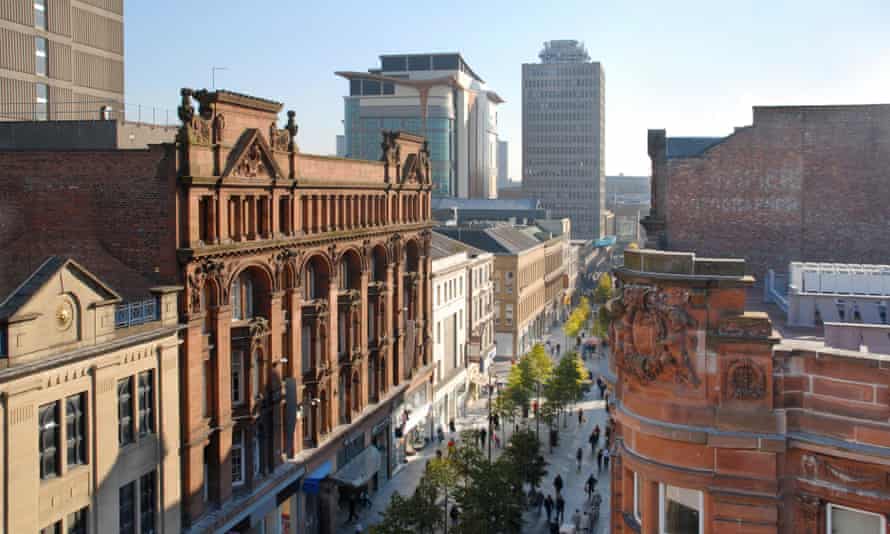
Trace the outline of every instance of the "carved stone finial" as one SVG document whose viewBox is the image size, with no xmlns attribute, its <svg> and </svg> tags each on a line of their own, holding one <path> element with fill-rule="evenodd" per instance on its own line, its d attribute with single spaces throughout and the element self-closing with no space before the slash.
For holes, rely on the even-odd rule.
<svg viewBox="0 0 890 534">
<path fill-rule="evenodd" d="M 296 136 L 298 132 L 298 126 L 295 121 L 295 117 L 296 113 L 292 109 L 287 112 L 288 121 L 285 128 L 287 130 L 290 132 L 292 138 Z"/>
<path fill-rule="evenodd" d="M 184 125 L 188 125 L 194 116 L 195 111 L 192 102 L 193 90 L 189 88 L 182 88 L 180 92 L 181 96 L 181 103 L 178 109 L 178 116 Z"/>
</svg>

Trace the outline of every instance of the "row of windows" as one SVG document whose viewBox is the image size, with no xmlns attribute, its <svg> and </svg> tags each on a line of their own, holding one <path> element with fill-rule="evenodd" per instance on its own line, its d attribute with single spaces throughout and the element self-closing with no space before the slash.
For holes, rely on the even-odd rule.
<svg viewBox="0 0 890 534">
<path fill-rule="evenodd" d="M 523 70 L 526 78 L 551 78 L 555 76 L 570 77 L 585 76 L 589 76 L 596 71 L 596 66 L 592 63 L 577 63 L 573 64 L 559 64 L 533 65 Z"/>
<path fill-rule="evenodd" d="M 455 298 L 463 296 L 464 292 L 464 280 L 463 275 L 443 282 L 436 285 L 436 300 L 435 305 L 438 306 L 445 302 L 448 302 Z M 443 298 L 443 292 L 444 294 L 444 301 Z"/>
<path fill-rule="evenodd" d="M 64 437 L 66 448 L 66 466 L 69 467 L 88 464 L 87 401 L 85 392 L 65 398 L 64 402 L 52 402 L 39 407 L 39 441 L 40 476 L 43 480 L 59 476 L 62 472 L 62 460 L 60 456 L 60 443 L 63 438 L 60 423 L 64 417 L 65 422 Z M 134 442 L 136 434 L 143 436 L 155 432 L 155 397 L 154 374 L 151 370 L 137 374 L 137 399 L 133 399 L 134 377 L 128 377 L 120 380 L 117 387 L 118 407 L 118 424 L 119 446 L 125 446 Z"/>
<path fill-rule="evenodd" d="M 550 122 L 534 123 L 527 124 L 524 130 L 526 138 L 531 139 L 531 134 L 549 133 L 568 133 L 572 132 L 595 133 L 597 124 L 593 122 L 583 123 L 548 123 Z M 552 140 L 552 137 L 547 138 Z"/>
<path fill-rule="evenodd" d="M 60 520 L 40 530 L 40 534 L 61 534 L 65 532 L 69 534 L 86 534 L 88 531 L 88 506 L 81 509 L 68 515 L 64 521 Z"/>
<path fill-rule="evenodd" d="M 591 110 L 586 111 L 578 111 L 570 113 L 565 112 L 551 111 L 544 112 L 540 111 L 530 111 L 524 112 L 524 120 L 527 125 L 542 122 L 569 123 L 576 122 L 592 122 L 596 123 L 597 115 Z"/>
<path fill-rule="evenodd" d="M 593 166 L 598 162 L 597 158 L 581 157 L 573 157 L 571 158 L 530 158 L 526 159 L 526 165 L 529 166 L 565 167 L 569 165 L 580 167 L 589 166 Z M 547 150 L 546 155 L 590 155 L 591 151 L 589 147 L 565 147 L 562 149 Z"/>
<path fill-rule="evenodd" d="M 592 135 L 527 135 L 525 141 L 527 145 L 526 153 L 534 146 L 540 152 L 549 152 L 552 147 L 541 147 L 540 145 L 545 143 L 552 145 L 563 146 L 570 143 L 576 143 L 588 145 L 593 145 L 597 140 L 598 136 Z M 531 133 L 540 133 L 536 131 Z"/>
<path fill-rule="evenodd" d="M 394 82 L 382 82 L 378 80 L 364 79 L 352 79 L 350 82 L 350 96 L 365 96 L 394 95 Z"/>
<path fill-rule="evenodd" d="M 593 99 L 597 96 L 597 92 L 593 91 L 578 90 L 572 89 L 562 89 L 560 90 L 542 90 L 536 91 L 526 90 L 523 96 L 526 102 L 544 99 Z"/>
<path fill-rule="evenodd" d="M 599 108 L 599 103 L 593 100 L 582 100 L 559 100 L 555 101 L 549 100 L 542 101 L 538 100 L 530 101 L 525 101 L 524 111 L 531 113 L 537 112 L 558 111 L 570 110 L 575 111 L 593 110 Z"/>
<path fill-rule="evenodd" d="M 575 87 L 592 86 L 596 86 L 596 81 L 594 78 L 587 76 L 588 77 L 576 78 L 559 78 L 537 79 L 528 79 L 524 80 L 524 87 L 537 89 L 544 88 Z"/>
</svg>

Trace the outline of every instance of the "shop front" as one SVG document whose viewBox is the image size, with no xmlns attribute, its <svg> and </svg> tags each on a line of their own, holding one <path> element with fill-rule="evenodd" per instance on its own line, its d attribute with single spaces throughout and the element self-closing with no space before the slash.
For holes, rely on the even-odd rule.
<svg viewBox="0 0 890 534">
<path fill-rule="evenodd" d="M 408 459 L 426 446 L 432 437 L 429 430 L 429 420 L 431 408 L 427 384 L 423 384 L 415 390 L 407 394 L 404 402 L 397 407 L 393 414 L 392 420 L 393 434 L 393 475 L 398 472 Z"/>
</svg>

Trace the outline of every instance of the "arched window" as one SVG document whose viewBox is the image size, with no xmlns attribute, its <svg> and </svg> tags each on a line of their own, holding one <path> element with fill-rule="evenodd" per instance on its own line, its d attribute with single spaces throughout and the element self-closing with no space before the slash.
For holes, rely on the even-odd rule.
<svg viewBox="0 0 890 534">
<path fill-rule="evenodd" d="M 243 272 L 233 281 L 231 290 L 232 312 L 233 321 L 238 321 L 250 319 L 254 317 L 254 287 L 252 278 L 249 272 Z"/>
</svg>

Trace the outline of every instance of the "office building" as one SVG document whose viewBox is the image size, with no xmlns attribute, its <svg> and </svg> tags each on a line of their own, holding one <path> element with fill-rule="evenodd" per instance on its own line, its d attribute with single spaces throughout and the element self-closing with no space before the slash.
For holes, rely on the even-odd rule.
<svg viewBox="0 0 890 534">
<path fill-rule="evenodd" d="M 348 152 L 346 143 L 346 139 L 345 135 L 338 134 L 336 137 L 336 157 L 346 157 Z"/>
<path fill-rule="evenodd" d="M 608 305 L 611 314 L 609 370 L 603 374 L 613 390 L 610 412 L 615 423 L 612 442 L 610 531 L 616 534 L 674 532 L 697 534 L 732 532 L 774 534 L 813 532 L 886 534 L 890 482 L 886 464 L 890 448 L 890 407 L 887 396 L 890 325 L 872 325 L 844 322 L 825 324 L 824 330 L 791 328 L 775 307 L 757 304 L 744 260 L 701 258 L 692 253 L 649 250 L 625 251 L 625 266 L 615 272 L 623 288 Z"/>
<path fill-rule="evenodd" d="M 592 62 L 583 44 L 573 40 L 547 41 L 539 55 L 542 62 L 522 65 L 523 195 L 537 199 L 558 218 L 567 217 L 572 221 L 572 237 L 578 239 L 596 239 L 606 234 L 604 216 L 604 74 L 600 63 Z"/>
<path fill-rule="evenodd" d="M 88 1 L 24 0 L 0 0 L 0 116 L 0 120 L 65 120 L 98 118 L 103 107 L 111 114 L 120 112 L 124 101 L 124 29 L 123 0 Z"/>
<path fill-rule="evenodd" d="M 4 438 L 0 444 L 0 531 L 14 533 L 179 532 L 181 525 L 179 355 L 178 293 L 182 287 L 155 287 L 148 299 L 124 303 L 118 294 L 76 261 L 51 255 L 26 277 L 15 280 L 16 288 L 0 296 L 0 426 Z"/>
<path fill-rule="evenodd" d="M 424 136 L 429 144 L 435 195 L 469 198 L 497 198 L 497 109 L 503 101 L 467 63 L 459 53 L 380 55 L 380 67 L 363 72 L 337 72 L 349 81 L 349 95 L 345 97 L 345 117 L 344 124 L 348 158 L 379 160 L 381 156 L 380 135 L 382 130 L 399 130 Z"/>
<path fill-rule="evenodd" d="M 509 173 L 509 147 L 507 141 L 499 140 L 497 144 L 497 188 L 499 189 L 510 186 Z"/>
<path fill-rule="evenodd" d="M 382 163 L 300 153 L 293 111 L 282 129 L 277 123 L 282 103 L 232 92 L 182 89 L 177 142 L 150 146 L 146 151 L 117 149 L 0 151 L 1 213 L 11 213 L 13 224 L 1 227 L 0 293 L 48 250 L 57 250 L 86 265 L 128 300 L 137 300 L 160 282 L 183 285 L 179 357 L 181 442 L 166 449 L 182 456 L 181 510 L 184 532 L 280 532 L 286 524 L 304 534 L 331 532 L 336 527 L 338 498 L 360 491 L 375 492 L 404 457 L 406 430 L 413 408 L 431 400 L 430 165 L 423 138 L 402 132 L 385 134 Z M 24 224 L 42 231 L 21 233 Z"/>
</svg>

